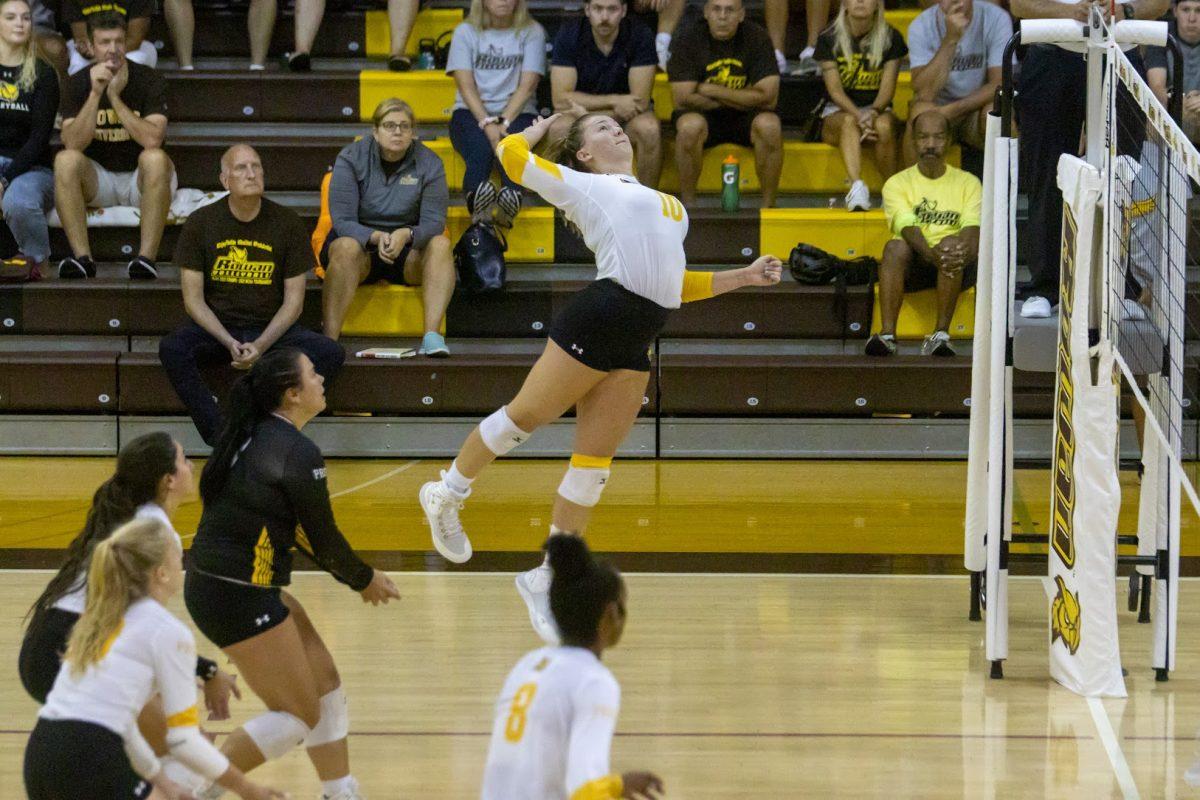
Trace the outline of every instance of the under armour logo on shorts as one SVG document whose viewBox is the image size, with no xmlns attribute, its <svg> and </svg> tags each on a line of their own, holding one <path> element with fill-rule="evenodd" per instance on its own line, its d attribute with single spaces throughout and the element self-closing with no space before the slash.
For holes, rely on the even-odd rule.
<svg viewBox="0 0 1200 800">
<path fill-rule="evenodd" d="M 575 351 L 581 355 L 584 353 L 583 349 L 576 344 L 572 344 L 570 347 L 571 350 Z"/>
<path fill-rule="evenodd" d="M 269 613 L 262 616 L 255 618 L 255 623 L 258 628 L 269 622 L 270 618 Z"/>
</svg>

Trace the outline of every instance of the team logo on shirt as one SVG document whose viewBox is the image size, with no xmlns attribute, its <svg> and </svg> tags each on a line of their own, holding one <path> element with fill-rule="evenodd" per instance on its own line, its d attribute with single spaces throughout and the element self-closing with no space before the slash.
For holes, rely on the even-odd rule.
<svg viewBox="0 0 1200 800">
<path fill-rule="evenodd" d="M 494 45 L 489 45 L 487 49 L 476 54 L 474 64 L 475 70 L 510 70 L 520 65 L 523 61 L 523 53 L 519 52 L 511 54 L 506 54 Z"/>
<path fill-rule="evenodd" d="M 19 88 L 16 84 L 5 81 L 0 81 L 0 100 L 9 103 L 16 100 L 19 95 Z"/>
<path fill-rule="evenodd" d="M 937 200 L 931 201 L 927 198 L 922 198 L 921 202 L 914 208 L 914 213 L 920 225 L 925 226 L 937 225 L 955 227 L 959 225 L 961 215 L 958 211 L 946 210 L 939 210 Z"/>
<path fill-rule="evenodd" d="M 705 69 L 707 82 L 723 86 L 732 89 L 741 89 L 746 86 L 747 78 L 744 72 L 744 64 L 739 58 L 722 58 L 708 64 Z"/>
<path fill-rule="evenodd" d="M 327 471 L 325 467 L 319 468 L 313 468 L 312 473 L 315 480 L 321 480 L 325 479 L 327 475 Z"/>
<path fill-rule="evenodd" d="M 211 273 L 212 280 L 227 283 L 257 285 L 271 285 L 276 263 L 272 261 L 250 261 L 248 247 L 254 247 L 269 253 L 274 250 L 271 246 L 261 242 L 246 240 L 227 240 L 218 243 L 215 248 L 219 251 L 225 248 L 225 253 L 217 256 L 214 261 Z"/>
<path fill-rule="evenodd" d="M 399 180 L 399 184 L 407 186 L 412 185 L 416 185 L 419 181 L 417 177 L 412 175 L 403 175 Z"/>
</svg>

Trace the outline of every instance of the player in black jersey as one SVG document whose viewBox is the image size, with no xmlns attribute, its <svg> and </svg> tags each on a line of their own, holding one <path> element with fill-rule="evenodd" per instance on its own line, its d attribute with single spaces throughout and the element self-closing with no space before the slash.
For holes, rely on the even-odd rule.
<svg viewBox="0 0 1200 800">
<path fill-rule="evenodd" d="M 322 781 L 324 796 L 332 800 L 355 800 L 360 797 L 349 768 L 347 703 L 333 658 L 298 601 L 280 588 L 290 584 L 293 548 L 300 549 L 324 569 L 374 605 L 400 596 L 389 577 L 363 562 L 350 547 L 334 521 L 321 451 L 299 430 L 325 407 L 323 380 L 306 355 L 295 349 L 280 348 L 264 354 L 231 390 L 226 425 L 201 477 L 200 490 L 205 506 L 193 546 L 184 591 L 186 605 L 201 632 L 221 648 L 270 711 L 246 723 L 227 738 L 221 750 L 244 772 L 303 744 Z"/>
</svg>

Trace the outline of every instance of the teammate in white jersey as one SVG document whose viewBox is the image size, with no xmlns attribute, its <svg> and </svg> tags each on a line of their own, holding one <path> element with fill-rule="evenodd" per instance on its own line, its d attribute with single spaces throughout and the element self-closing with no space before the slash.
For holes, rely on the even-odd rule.
<svg viewBox="0 0 1200 800">
<path fill-rule="evenodd" d="M 574 297 L 552 323 L 545 349 L 514 399 L 487 418 L 470 434 L 451 467 L 421 489 L 420 500 L 430 524 L 434 547 L 447 559 L 460 564 L 472 557 L 471 545 L 459 519 L 459 510 L 471 491 L 471 483 L 489 463 L 525 441 L 533 431 L 576 406 L 576 431 L 571 463 L 559 487 L 554 506 L 551 531 L 582 533 L 609 477 L 610 463 L 641 409 L 649 376 L 649 351 L 672 311 L 682 303 L 718 295 L 747 285 L 766 286 L 780 282 L 782 265 L 778 258 L 766 254 L 745 268 L 716 272 L 687 271 L 683 244 L 689 226 L 686 212 L 679 199 L 643 186 L 633 176 L 633 149 L 618 122 L 603 114 L 587 114 L 574 121 L 561 145 L 563 166 L 533 155 L 531 149 L 538 144 L 558 114 L 500 141 L 496 151 L 506 174 L 561 209 L 596 255 L 598 279 Z M 546 606 L 550 572 L 543 566 L 517 577 L 517 586 L 530 609 L 531 623 L 546 642 L 559 641 Z"/>
<path fill-rule="evenodd" d="M 129 798 L 171 799 L 190 796 L 163 775 L 162 765 L 138 730 L 137 717 L 153 694 L 161 695 L 168 731 L 166 741 L 172 755 L 194 772 L 251 800 L 286 798 L 286 794 L 251 782 L 200 733 L 194 672 L 195 644 L 192 632 L 165 608 L 165 603 L 183 587 L 182 549 L 170 526 L 153 516 L 129 521 L 96 547 L 90 561 L 86 610 L 72 629 L 63 663 L 27 745 L 24 763 L 25 788 L 30 800 L 125 800 Z"/>
<path fill-rule="evenodd" d="M 580 536 L 552 535 L 545 544 L 553 575 L 549 600 L 562 637 L 562 646 L 542 648 L 524 655 L 509 674 L 498 699 L 481 800 L 608 800 L 612 798 L 656 798 L 664 790 L 660 778 L 648 772 L 613 773 L 608 758 L 620 703 L 620 687 L 611 672 L 600 661 L 603 651 L 618 644 L 626 621 L 626 590 L 620 574 L 608 563 L 596 561 Z"/>
</svg>

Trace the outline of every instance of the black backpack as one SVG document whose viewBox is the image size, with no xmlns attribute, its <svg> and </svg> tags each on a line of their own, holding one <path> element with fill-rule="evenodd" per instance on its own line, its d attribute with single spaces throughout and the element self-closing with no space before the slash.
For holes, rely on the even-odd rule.
<svg viewBox="0 0 1200 800">
<path fill-rule="evenodd" d="M 797 282 L 809 285 L 825 285 L 834 284 L 854 286 L 871 284 L 877 280 L 879 261 L 869 255 L 850 260 L 841 259 L 813 245 L 800 243 L 791 252 L 789 259 L 789 268 L 793 277 Z"/>
<path fill-rule="evenodd" d="M 460 288 L 472 293 L 484 293 L 502 290 L 506 281 L 505 243 L 491 224 L 476 222 L 466 229 L 455 246 L 454 255 Z"/>
</svg>

